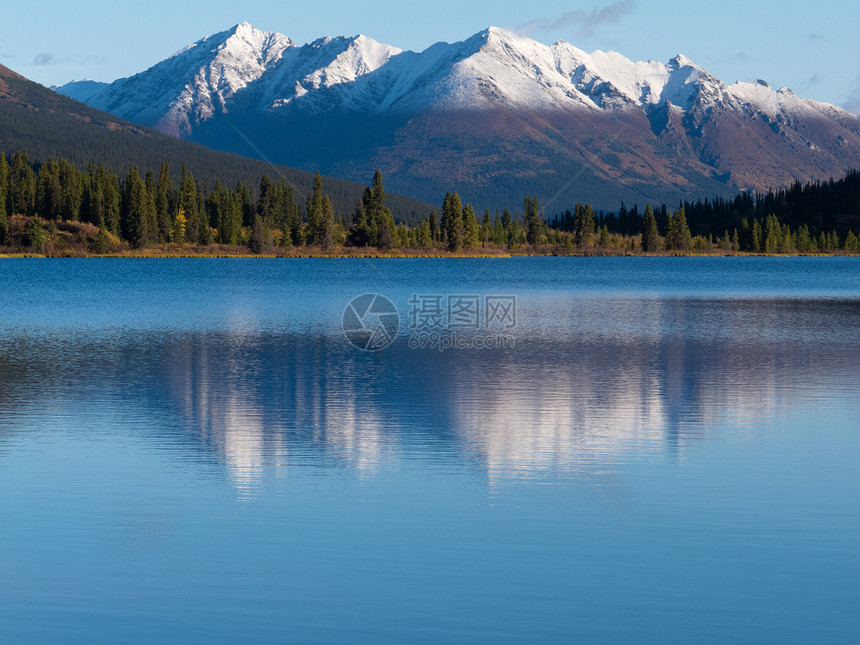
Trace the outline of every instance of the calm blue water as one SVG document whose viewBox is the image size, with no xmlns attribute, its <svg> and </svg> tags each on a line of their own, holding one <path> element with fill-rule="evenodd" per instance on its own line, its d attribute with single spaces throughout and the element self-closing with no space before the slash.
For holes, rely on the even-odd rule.
<svg viewBox="0 0 860 645">
<path fill-rule="evenodd" d="M 0 636 L 3 642 L 310 642 L 856 643 L 860 638 L 860 266 L 852 259 L 534 259 L 470 261 L 6 260 L 0 262 Z M 377 352 L 360 351 L 346 341 L 342 313 L 354 296 L 384 294 L 399 311 L 400 328 L 392 344 Z M 487 298 L 516 298 L 515 318 L 487 319 Z M 441 319 L 410 303 L 415 294 L 441 306 Z M 477 330 L 469 324 L 469 302 L 477 302 Z M 421 312 L 440 326 L 415 326 Z M 377 330 L 381 316 L 361 320 Z"/>
</svg>

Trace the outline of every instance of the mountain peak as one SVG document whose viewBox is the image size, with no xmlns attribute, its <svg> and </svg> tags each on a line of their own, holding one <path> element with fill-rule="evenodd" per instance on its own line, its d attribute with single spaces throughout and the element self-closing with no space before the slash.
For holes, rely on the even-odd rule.
<svg viewBox="0 0 860 645">
<path fill-rule="evenodd" d="M 686 67 L 691 67 L 697 69 L 702 69 L 683 54 L 678 54 L 668 62 L 668 68 L 676 70 Z"/>
</svg>

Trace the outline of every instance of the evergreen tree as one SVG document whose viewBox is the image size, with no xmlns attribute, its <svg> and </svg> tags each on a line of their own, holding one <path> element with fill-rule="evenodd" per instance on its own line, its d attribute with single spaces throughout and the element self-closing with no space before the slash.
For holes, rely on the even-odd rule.
<svg viewBox="0 0 860 645">
<path fill-rule="evenodd" d="M 218 226 L 219 243 L 229 245 L 235 245 L 239 244 L 241 237 L 242 211 L 241 208 L 241 195 L 236 193 L 229 193 L 225 191 L 222 195 L 220 202 Z"/>
<path fill-rule="evenodd" d="M 15 153 L 12 159 L 9 180 L 9 214 L 31 215 L 35 208 L 35 175 L 29 164 L 29 160 L 26 151 Z"/>
<path fill-rule="evenodd" d="M 145 184 L 146 190 L 146 230 L 147 234 L 145 244 L 155 243 L 159 241 L 159 235 L 156 200 L 156 187 L 154 174 L 150 169 L 146 174 Z"/>
<path fill-rule="evenodd" d="M 198 210 L 198 190 L 192 173 L 183 165 L 181 171 L 181 178 L 178 207 L 183 210 L 186 220 L 185 230 L 186 242 L 193 244 L 198 243 L 200 228 L 200 214 Z"/>
<path fill-rule="evenodd" d="M 147 220 L 148 203 L 145 185 L 136 167 L 131 167 L 123 187 L 121 209 L 121 229 L 122 235 L 133 248 L 140 248 L 147 243 Z"/>
<path fill-rule="evenodd" d="M 648 253 L 655 253 L 659 247 L 659 236 L 657 223 L 650 205 L 647 205 L 645 210 L 644 221 L 642 232 L 642 251 Z"/>
<path fill-rule="evenodd" d="M 270 227 L 276 225 L 276 211 L 277 199 L 275 185 L 267 175 L 263 175 L 260 182 L 258 199 L 256 209 L 256 215 L 262 218 L 265 226 Z M 317 173 L 317 180 L 319 177 L 319 173 Z"/>
<path fill-rule="evenodd" d="M 352 225 L 347 236 L 347 241 L 351 246 L 360 247 L 367 247 L 373 242 L 373 233 L 366 211 L 364 203 L 360 200 L 357 205 Z"/>
<path fill-rule="evenodd" d="M 307 237 L 306 241 L 308 245 L 321 245 L 323 241 L 324 231 L 324 199 L 321 175 L 317 170 L 314 181 L 312 194 L 308 196 L 307 209 Z"/>
<path fill-rule="evenodd" d="M 459 195 L 455 192 L 447 195 L 443 207 L 442 215 L 445 228 L 446 237 L 449 250 L 453 252 L 459 251 L 463 248 L 464 234 L 464 227 L 462 205 Z"/>
<path fill-rule="evenodd" d="M 96 240 L 95 247 L 96 253 L 104 255 L 109 252 L 111 247 L 111 242 L 108 230 L 104 220 L 102 220 L 99 225 L 99 231 Z"/>
<path fill-rule="evenodd" d="M 172 181 L 169 172 L 169 165 L 166 163 L 161 163 L 156 189 L 155 206 L 157 225 L 158 239 L 163 242 L 169 241 L 170 237 L 171 222 L 170 211 L 170 196 L 173 191 Z"/>
<path fill-rule="evenodd" d="M 510 248 L 513 246 L 515 237 L 514 230 L 514 224 L 512 216 L 509 210 L 505 207 L 501 218 L 501 222 L 503 233 L 503 244 Z"/>
<path fill-rule="evenodd" d="M 540 237 L 542 230 L 542 225 L 537 197 L 532 198 L 526 196 L 524 204 L 524 224 L 526 232 L 526 239 L 529 244 L 536 247 L 540 241 Z"/>
<path fill-rule="evenodd" d="M 320 246 L 326 251 L 330 251 L 334 244 L 335 221 L 333 207 L 329 196 L 325 195 L 323 201 L 322 215 L 320 223 L 319 240 Z"/>
<path fill-rule="evenodd" d="M 754 220 L 752 225 L 751 246 L 751 251 L 755 253 L 760 253 L 763 249 L 763 242 L 761 225 L 758 220 Z"/>
<path fill-rule="evenodd" d="M 490 239 L 492 235 L 492 227 L 489 209 L 485 209 L 481 227 L 481 242 L 482 246 L 486 246 Z"/>
<path fill-rule="evenodd" d="M 429 215 L 428 224 L 430 232 L 431 242 L 434 243 L 439 241 L 439 226 L 435 209 L 433 209 Z"/>
<path fill-rule="evenodd" d="M 6 213 L 6 205 L 8 190 L 8 185 L 9 167 L 4 153 L 0 152 L 0 245 L 5 244 L 8 236 L 8 223 Z"/>
<path fill-rule="evenodd" d="M 767 216 L 765 223 L 765 233 L 764 252 L 768 254 L 777 253 L 780 249 L 782 234 L 781 228 L 775 215 L 772 214 Z"/>
<path fill-rule="evenodd" d="M 369 224 L 373 237 L 372 243 L 380 249 L 385 250 L 391 249 L 395 242 L 394 235 L 396 234 L 394 218 L 386 204 L 386 195 L 383 183 L 383 175 L 378 169 L 374 175 L 372 188 L 366 190 L 363 200 Z"/>
<path fill-rule="evenodd" d="M 38 215 L 34 215 L 29 218 L 25 230 L 25 239 L 28 246 L 38 251 L 42 250 L 46 240 L 46 234 L 41 221 Z"/>
<path fill-rule="evenodd" d="M 608 227 L 605 224 L 600 230 L 599 240 L 598 245 L 602 248 L 608 248 L 610 240 Z"/>
<path fill-rule="evenodd" d="M 480 231 L 474 209 L 469 203 L 464 208 L 462 213 L 464 230 L 463 243 L 465 248 L 472 249 L 478 248 L 480 244 Z"/>
<path fill-rule="evenodd" d="M 415 245 L 421 248 L 428 248 L 432 245 L 433 241 L 430 222 L 427 218 L 419 226 L 416 233 Z M 432 214 L 435 215 L 435 210 Z"/>
<path fill-rule="evenodd" d="M 692 238 L 690 230 L 687 224 L 684 208 L 680 208 L 670 217 L 666 240 L 666 248 L 670 250 L 687 251 L 692 247 Z"/>
<path fill-rule="evenodd" d="M 267 235 L 264 223 L 262 218 L 258 214 L 255 218 L 249 243 L 249 247 L 252 252 L 256 254 L 261 254 L 265 249 L 267 242 Z"/>
<path fill-rule="evenodd" d="M 186 219 L 184 210 L 180 205 L 179 210 L 174 219 L 171 227 L 170 238 L 171 242 L 180 246 L 185 244 L 186 240 L 186 235 L 187 219 Z"/>
</svg>

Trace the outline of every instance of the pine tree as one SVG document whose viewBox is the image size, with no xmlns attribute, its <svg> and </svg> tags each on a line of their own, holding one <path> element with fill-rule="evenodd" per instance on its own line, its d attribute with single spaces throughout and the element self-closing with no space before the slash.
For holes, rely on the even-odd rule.
<svg viewBox="0 0 860 645">
<path fill-rule="evenodd" d="M 608 248 L 610 240 L 608 227 L 605 224 L 600 230 L 599 243 L 598 243 L 601 248 Z"/>
<path fill-rule="evenodd" d="M 751 252 L 758 253 L 762 252 L 763 248 L 762 232 L 761 225 L 757 219 L 753 221 L 751 240 Z"/>
<path fill-rule="evenodd" d="M 463 247 L 464 229 L 462 205 L 459 195 L 455 192 L 447 195 L 443 208 L 443 219 L 448 247 L 450 251 L 455 252 L 460 251 Z"/>
<path fill-rule="evenodd" d="M 99 225 L 99 231 L 96 239 L 95 246 L 96 253 L 104 255 L 109 252 L 111 247 L 111 242 L 108 230 L 104 220 L 102 220 Z"/>
<path fill-rule="evenodd" d="M 430 232 L 431 239 L 431 243 L 439 242 L 439 226 L 435 209 L 432 209 L 428 219 L 428 224 Z"/>
<path fill-rule="evenodd" d="M 264 222 L 262 218 L 258 214 L 255 218 L 249 243 L 249 247 L 252 252 L 256 254 L 261 254 L 265 249 L 267 242 L 267 235 Z"/>
<path fill-rule="evenodd" d="M 256 215 L 262 218 L 265 225 L 270 226 L 275 225 L 275 212 L 276 202 L 275 185 L 268 175 L 264 175 L 260 182 L 258 199 L 256 207 Z"/>
<path fill-rule="evenodd" d="M 6 205 L 8 190 L 9 167 L 4 153 L 0 152 L 0 245 L 5 244 L 8 236 L 8 232 L 9 228 L 6 213 Z"/>
<path fill-rule="evenodd" d="M 26 151 L 15 153 L 12 159 L 9 180 L 9 198 L 10 214 L 32 215 L 35 207 L 35 175 L 29 164 L 29 160 Z"/>
<path fill-rule="evenodd" d="M 123 236 L 133 248 L 140 248 L 145 245 L 147 241 L 148 203 L 145 185 L 136 167 L 131 167 L 123 187 L 121 209 L 121 231 Z"/>
<path fill-rule="evenodd" d="M 334 244 L 335 221 L 333 207 L 329 196 L 325 195 L 323 199 L 322 215 L 320 223 L 319 240 L 320 246 L 326 251 L 330 251 Z"/>
<path fill-rule="evenodd" d="M 512 216 L 509 210 L 505 207 L 501 219 L 501 224 L 503 232 L 503 244 L 510 248 L 514 245 L 514 224 Z"/>
<path fill-rule="evenodd" d="M 170 196 L 173 191 L 172 181 L 169 172 L 169 165 L 166 163 L 162 163 L 160 169 L 156 189 L 155 205 L 158 235 L 158 239 L 163 242 L 169 241 L 170 236 L 171 221 L 170 212 Z"/>
<path fill-rule="evenodd" d="M 692 247 L 692 238 L 690 230 L 687 224 L 684 208 L 680 208 L 670 217 L 666 239 L 666 248 L 670 250 L 687 251 Z"/>
<path fill-rule="evenodd" d="M 317 170 L 314 181 L 312 194 L 308 196 L 307 203 L 307 228 L 306 243 L 309 245 L 318 245 L 322 244 L 323 231 L 324 227 L 323 223 L 324 213 L 324 199 L 321 175 Z"/>
<path fill-rule="evenodd" d="M 768 254 L 777 253 L 780 249 L 782 234 L 781 228 L 775 215 L 772 214 L 767 216 L 765 223 L 764 248 L 764 252 Z"/>
<path fill-rule="evenodd" d="M 646 253 L 655 253 L 659 247 L 659 234 L 656 220 L 650 205 L 646 205 L 642 234 L 642 251 Z"/>
<path fill-rule="evenodd" d="M 465 248 L 472 249 L 478 248 L 480 244 L 480 231 L 474 209 L 471 204 L 467 204 L 463 210 L 463 222 L 464 230 L 463 243 Z"/>
<path fill-rule="evenodd" d="M 526 239 L 529 244 L 536 247 L 540 241 L 542 229 L 542 225 L 537 197 L 532 198 L 526 196 L 524 204 L 524 222 L 526 233 Z"/>
<path fill-rule="evenodd" d="M 192 173 L 183 164 L 181 172 L 181 180 L 178 205 L 184 212 L 186 223 L 185 229 L 186 233 L 186 241 L 192 244 L 196 244 L 199 238 L 200 224 L 200 214 L 198 208 L 198 190 Z"/>
<path fill-rule="evenodd" d="M 27 245 L 38 251 L 41 250 L 45 243 L 46 239 L 46 234 L 41 221 L 38 215 L 34 215 L 29 218 L 25 230 L 25 237 Z"/>
<path fill-rule="evenodd" d="M 156 187 L 154 174 L 151 170 L 146 173 L 145 185 L 146 189 L 146 230 L 147 234 L 145 244 L 150 244 L 159 241 L 158 219 L 157 215 L 156 196 Z"/>
<path fill-rule="evenodd" d="M 180 206 L 177 214 L 171 226 L 170 240 L 173 244 L 182 245 L 186 243 L 186 233 L 187 221 L 184 209 Z"/>
<path fill-rule="evenodd" d="M 360 200 L 356 207 L 355 214 L 353 218 L 353 222 L 347 237 L 347 241 L 351 246 L 360 247 L 367 247 L 372 243 L 373 235 L 366 211 L 364 203 Z"/>
<path fill-rule="evenodd" d="M 430 222 L 427 218 L 419 226 L 416 232 L 415 245 L 421 248 L 428 248 L 432 245 L 433 241 Z"/>
</svg>

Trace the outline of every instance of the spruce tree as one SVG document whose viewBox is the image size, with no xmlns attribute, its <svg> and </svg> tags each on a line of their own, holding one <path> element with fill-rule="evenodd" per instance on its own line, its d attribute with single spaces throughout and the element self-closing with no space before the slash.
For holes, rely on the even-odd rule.
<svg viewBox="0 0 860 645">
<path fill-rule="evenodd" d="M 322 244 L 323 231 L 324 205 L 324 200 L 321 175 L 317 170 L 314 181 L 312 194 L 308 196 L 307 205 L 307 230 L 306 243 L 309 245 L 318 245 Z"/>
<path fill-rule="evenodd" d="M 103 219 L 99 225 L 99 229 L 95 244 L 96 253 L 104 255 L 109 252 L 111 247 L 111 242 L 107 227 Z"/>
<path fill-rule="evenodd" d="M 659 235 L 656 220 L 650 205 L 647 205 L 645 212 L 642 233 L 642 251 L 646 253 L 655 253 L 659 247 Z"/>
<path fill-rule="evenodd" d="M 41 250 L 45 243 L 46 239 L 46 234 L 39 216 L 35 215 L 29 218 L 25 230 L 25 238 L 28 246 L 38 251 Z"/>
<path fill-rule="evenodd" d="M 180 245 L 184 245 L 186 241 L 186 236 L 187 218 L 186 220 L 184 209 L 180 206 L 177 214 L 172 223 L 170 235 L 170 240 L 173 244 Z"/>
<path fill-rule="evenodd" d="M 666 248 L 670 250 L 685 251 L 691 250 L 692 242 L 692 238 L 690 230 L 687 224 L 684 208 L 680 208 L 670 217 L 666 239 Z"/>
<path fill-rule="evenodd" d="M 542 225 L 537 197 L 532 198 L 526 196 L 524 204 L 524 224 L 526 232 L 526 239 L 529 244 L 536 247 L 540 240 Z"/>
<path fill-rule="evenodd" d="M 121 231 L 123 236 L 133 248 L 142 248 L 147 242 L 148 203 L 145 184 L 139 173 L 137 167 L 131 167 L 123 187 L 121 209 Z"/>
<path fill-rule="evenodd" d="M 463 225 L 464 229 L 463 242 L 465 248 L 472 249 L 477 249 L 480 245 L 480 231 L 474 209 L 471 204 L 467 204 L 463 210 Z"/>
<path fill-rule="evenodd" d="M 8 223 L 6 213 L 6 205 L 8 190 L 8 185 L 9 169 L 4 152 L 0 152 L 0 245 L 5 244 L 8 236 Z"/>
<path fill-rule="evenodd" d="M 445 229 L 448 249 L 453 252 L 459 251 L 463 248 L 464 229 L 462 205 L 459 195 L 456 192 L 447 196 L 445 205 L 443 207 L 443 220 L 445 223 Z"/>
<path fill-rule="evenodd" d="M 262 218 L 258 214 L 255 218 L 249 243 L 249 247 L 252 252 L 256 254 L 261 254 L 265 249 L 267 241 L 267 235 L 264 222 Z"/>
<path fill-rule="evenodd" d="M 762 252 L 763 248 L 762 230 L 760 222 L 757 219 L 753 221 L 751 239 L 751 252 L 758 253 Z"/>
<path fill-rule="evenodd" d="M 319 242 L 324 251 L 330 251 L 334 244 L 335 221 L 333 207 L 329 196 L 325 195 L 323 200 L 322 215 L 320 223 Z"/>
<path fill-rule="evenodd" d="M 275 185 L 268 175 L 264 175 L 260 182 L 258 199 L 256 209 L 256 215 L 261 217 L 266 226 L 275 226 L 276 196 Z"/>
<path fill-rule="evenodd" d="M 159 175 L 156 188 L 155 206 L 157 225 L 158 239 L 163 242 L 169 241 L 171 224 L 170 209 L 170 197 L 173 190 L 172 182 L 169 172 L 169 165 L 166 163 L 162 163 L 159 171 Z"/>
<path fill-rule="evenodd" d="M 15 153 L 12 159 L 9 180 L 9 197 L 10 215 L 18 214 L 25 215 L 30 215 L 34 212 L 35 204 L 35 175 L 29 164 L 29 160 L 26 151 Z"/>
<path fill-rule="evenodd" d="M 347 243 L 352 246 L 357 247 L 366 247 L 370 245 L 372 241 L 372 233 L 364 203 L 360 200 L 356 207 L 352 225 L 347 236 Z"/>
<path fill-rule="evenodd" d="M 183 165 L 181 171 L 181 180 L 179 198 L 179 207 L 183 210 L 186 221 L 186 242 L 193 244 L 198 243 L 200 228 L 200 214 L 198 208 L 198 189 L 192 173 Z"/>
</svg>

